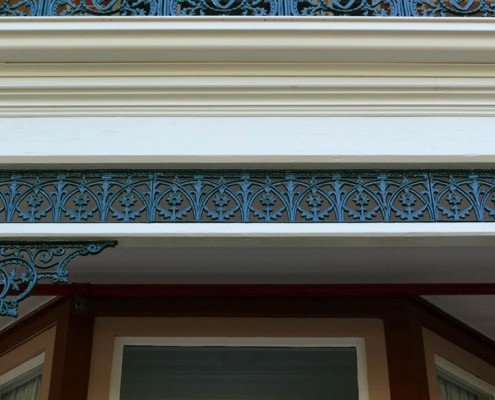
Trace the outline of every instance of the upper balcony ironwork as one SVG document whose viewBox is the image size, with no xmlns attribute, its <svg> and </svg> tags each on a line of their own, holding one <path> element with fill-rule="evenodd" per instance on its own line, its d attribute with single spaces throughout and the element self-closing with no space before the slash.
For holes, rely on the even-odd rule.
<svg viewBox="0 0 495 400">
<path fill-rule="evenodd" d="M 161 16 L 401 16 L 412 17 L 416 16 L 435 17 L 495 17 L 495 1 L 491 0 L 0 0 L 0 16 Z"/>
</svg>

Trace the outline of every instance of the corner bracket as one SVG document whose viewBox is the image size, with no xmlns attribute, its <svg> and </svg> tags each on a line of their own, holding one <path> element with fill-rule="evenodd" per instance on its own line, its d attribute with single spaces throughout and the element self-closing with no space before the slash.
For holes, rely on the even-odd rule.
<svg viewBox="0 0 495 400">
<path fill-rule="evenodd" d="M 50 280 L 54 283 L 68 283 L 68 277 L 67 264 L 77 257 L 97 254 L 107 247 L 113 247 L 117 246 L 117 241 L 85 242 L 45 242 L 0 242 L 0 316 L 18 317 L 18 304 L 29 296 L 33 289 L 40 280 Z"/>
</svg>

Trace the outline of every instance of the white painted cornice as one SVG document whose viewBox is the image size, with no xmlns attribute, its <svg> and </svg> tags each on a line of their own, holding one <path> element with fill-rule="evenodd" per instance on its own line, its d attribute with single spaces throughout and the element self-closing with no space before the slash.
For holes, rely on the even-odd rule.
<svg viewBox="0 0 495 400">
<path fill-rule="evenodd" d="M 0 23 L 0 117 L 67 116 L 387 116 L 495 116 L 495 20 L 486 18 L 375 18 L 315 17 L 293 18 L 220 17 L 72 18 L 22 18 L 4 18 Z"/>
<path fill-rule="evenodd" d="M 479 18 L 375 18 L 315 17 L 293 18 L 220 17 L 72 18 L 22 18 L 0 19 L 0 117 L 63 116 L 277 116 L 281 115 L 302 116 L 495 116 L 495 20 Z"/>
<path fill-rule="evenodd" d="M 328 63 L 73 63 L 5 63 L 0 69 L 0 116 L 12 117 L 33 116 L 226 116 L 388 116 L 495 116 L 495 65 L 486 64 Z"/>
<path fill-rule="evenodd" d="M 302 17 L 296 18 L 274 17 L 270 18 L 244 17 L 138 17 L 100 18 L 96 17 L 32 18 L 4 18 L 0 23 L 0 62 L 314 62 L 427 62 L 442 63 L 449 62 L 488 63 L 495 62 L 495 20 L 488 18 L 374 18 L 352 17 Z"/>
</svg>

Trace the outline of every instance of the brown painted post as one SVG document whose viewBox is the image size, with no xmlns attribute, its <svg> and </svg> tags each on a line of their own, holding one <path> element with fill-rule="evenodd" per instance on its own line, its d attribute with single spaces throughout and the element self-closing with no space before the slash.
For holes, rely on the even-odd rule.
<svg viewBox="0 0 495 400">
<path fill-rule="evenodd" d="M 83 298 L 70 298 L 66 304 L 66 313 L 64 318 L 58 321 L 57 326 L 52 373 L 49 396 L 49 400 L 86 400 L 88 387 L 94 324 L 94 313 L 88 309 L 86 300 Z"/>
<path fill-rule="evenodd" d="M 385 332 L 386 339 L 390 382 L 391 400 L 429 400 L 429 394 L 426 365 L 421 324 L 414 311 L 413 306 L 409 300 L 405 299 L 403 300 L 395 300 L 391 305 L 388 315 L 384 318 Z"/>
</svg>

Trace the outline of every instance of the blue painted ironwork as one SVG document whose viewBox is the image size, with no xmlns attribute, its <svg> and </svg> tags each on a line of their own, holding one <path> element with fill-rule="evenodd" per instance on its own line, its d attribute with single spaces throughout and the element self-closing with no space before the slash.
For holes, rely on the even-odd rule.
<svg viewBox="0 0 495 400">
<path fill-rule="evenodd" d="M 398 16 L 402 15 L 402 11 L 401 2 L 396 0 L 334 0 L 330 1 L 320 0 L 293 0 L 291 4 L 292 15 L 305 16 Z"/>
<path fill-rule="evenodd" d="M 249 16 L 247 15 L 257 16 L 276 15 L 278 10 L 278 4 L 277 0 L 172 0 L 170 4 L 171 6 L 171 11 L 173 15 L 199 15 L 203 16 L 210 15 L 230 15 Z"/>
<path fill-rule="evenodd" d="M 46 0 L 46 14 L 51 16 L 55 15 L 60 16 L 102 15 L 103 16 L 115 15 L 126 16 L 143 16 L 148 15 L 152 16 L 160 14 L 159 9 L 161 2 L 160 0 L 112 0 L 108 1 L 94 0 Z"/>
<path fill-rule="evenodd" d="M 16 317 L 18 313 L 18 304 L 28 296 L 36 285 L 38 281 L 47 279 L 55 283 L 68 283 L 68 277 L 67 264 L 76 257 L 97 254 L 105 248 L 115 246 L 117 242 L 109 241 L 104 242 L 78 243 L 67 242 L 61 243 L 50 242 L 38 243 L 22 242 L 0 243 L 0 316 Z"/>
<path fill-rule="evenodd" d="M 3 2 L 0 2 L 0 16 L 36 16 L 41 14 L 41 4 L 40 0 L 3 0 Z"/>
<path fill-rule="evenodd" d="M 495 221 L 495 171 L 466 172 L 462 171 L 441 172 L 387 171 L 376 172 L 356 171 L 327 172 L 229 171 L 171 171 L 42 172 L 4 173 L 0 174 L 0 223 L 50 223 L 217 222 L 258 222 L 262 223 L 285 222 L 295 223 L 302 222 L 388 222 Z"/>
<path fill-rule="evenodd" d="M 398 16 L 461 17 L 466 16 L 495 17 L 495 0 L 4 0 L 0 1 L 0 16 L 60 16 L 83 15 L 114 16 L 209 16 L 216 15 L 220 16 L 231 15 L 255 16 L 266 15 L 293 16 Z"/>
</svg>

